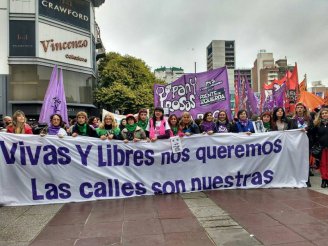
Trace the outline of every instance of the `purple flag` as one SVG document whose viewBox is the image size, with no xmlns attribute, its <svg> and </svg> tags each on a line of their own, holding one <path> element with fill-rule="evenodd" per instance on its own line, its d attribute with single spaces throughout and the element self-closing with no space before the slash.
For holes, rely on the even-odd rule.
<svg viewBox="0 0 328 246">
<path fill-rule="evenodd" d="M 59 113 L 62 117 L 63 120 L 68 126 L 69 124 L 67 112 L 67 108 L 65 92 L 64 88 L 63 79 L 63 72 L 61 68 L 60 70 L 60 74 L 58 82 L 57 97 L 58 103 L 57 101 L 56 108 L 53 110 L 56 110 L 56 113 Z"/>
<path fill-rule="evenodd" d="M 275 85 L 273 91 L 274 107 L 285 107 L 284 102 L 286 89 L 286 85 L 285 83 L 280 86 L 278 84 L 274 84 L 280 87 L 278 89 Z"/>
<path fill-rule="evenodd" d="M 219 110 L 226 110 L 230 119 L 231 119 L 230 97 L 228 79 L 226 67 L 216 69 L 206 72 L 190 74 L 186 74 L 170 84 L 166 85 L 162 85 L 154 84 L 154 105 L 163 107 L 168 112 L 171 114 L 175 113 L 178 117 L 185 111 L 189 112 L 195 120 L 206 112 L 211 111 L 215 117 Z"/>
<path fill-rule="evenodd" d="M 63 80 L 63 76 L 62 71 L 61 69 L 60 75 L 58 80 L 58 70 L 56 64 L 52 72 L 48 87 L 46 92 L 41 110 L 39 119 L 39 123 L 46 123 L 50 124 L 50 117 L 51 115 L 56 113 L 60 114 L 65 122 L 68 123 L 66 100 L 64 89 Z"/>
<path fill-rule="evenodd" d="M 254 114 L 258 115 L 259 113 L 259 111 L 257 99 L 255 95 L 253 90 L 252 89 L 249 85 L 246 74 L 245 76 L 244 74 L 245 82 L 245 93 L 247 96 L 246 104 L 247 106 L 247 111 L 251 113 L 251 115 Z"/>
</svg>

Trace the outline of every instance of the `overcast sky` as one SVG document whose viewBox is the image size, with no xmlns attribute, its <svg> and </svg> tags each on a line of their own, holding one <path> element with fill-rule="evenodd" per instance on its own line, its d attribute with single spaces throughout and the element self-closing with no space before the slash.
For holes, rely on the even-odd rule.
<svg viewBox="0 0 328 246">
<path fill-rule="evenodd" d="M 320 80 L 328 84 L 328 0 L 107 0 L 96 11 L 96 20 L 101 30 L 101 36 L 107 52 L 112 51 L 118 52 L 123 55 L 128 54 L 144 60 L 153 70 L 162 66 L 171 67 L 182 67 L 185 72 L 193 72 L 195 61 L 197 65 L 197 72 L 206 71 L 206 48 L 212 40 L 235 40 L 236 48 L 236 68 L 251 68 L 260 49 L 264 49 L 268 52 L 272 52 L 275 60 L 287 57 L 289 65 L 297 62 L 300 82 L 306 72 L 309 82 Z"/>
</svg>

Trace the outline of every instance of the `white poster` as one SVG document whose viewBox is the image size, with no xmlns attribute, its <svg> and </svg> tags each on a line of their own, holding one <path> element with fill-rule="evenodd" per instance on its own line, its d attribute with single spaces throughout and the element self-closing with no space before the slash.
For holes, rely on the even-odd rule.
<svg viewBox="0 0 328 246">
<path fill-rule="evenodd" d="M 92 45 L 91 40 L 89 36 L 85 36 L 72 32 L 49 25 L 43 23 L 39 23 L 39 39 L 36 45 L 38 46 L 39 57 L 51 60 L 62 62 L 85 67 L 92 68 L 92 54 L 91 56 L 92 48 L 91 50 Z"/>
<path fill-rule="evenodd" d="M 210 136 L 201 134 L 183 138 L 182 142 L 182 151 L 178 153 L 173 153 L 170 140 L 160 140 L 150 143 L 146 142 L 130 143 L 126 144 L 121 141 L 81 137 L 74 138 L 70 137 L 59 138 L 55 136 L 19 135 L 4 133 L 0 133 L 0 203 L 6 205 L 22 205 L 60 203 L 106 199 L 124 198 L 136 196 L 172 193 L 194 192 L 203 190 L 264 188 L 279 187 L 305 187 L 308 175 L 308 139 L 305 133 L 299 130 L 272 132 L 247 135 L 229 133 L 215 134 Z"/>
</svg>

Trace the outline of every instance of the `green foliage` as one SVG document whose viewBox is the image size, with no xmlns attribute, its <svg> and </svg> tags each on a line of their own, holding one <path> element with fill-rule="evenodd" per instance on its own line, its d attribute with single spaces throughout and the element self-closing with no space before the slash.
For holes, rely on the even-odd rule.
<svg viewBox="0 0 328 246">
<path fill-rule="evenodd" d="M 154 84 L 163 84 L 163 81 L 156 79 L 154 75 L 144 61 L 128 55 L 122 57 L 119 53 L 109 52 L 106 56 L 100 63 L 98 67 L 99 75 L 99 81 L 98 88 L 95 92 L 94 98 L 101 108 L 104 108 L 112 111 L 117 109 L 125 114 L 130 113 L 136 113 L 141 108 L 153 108 L 153 88 Z"/>
</svg>

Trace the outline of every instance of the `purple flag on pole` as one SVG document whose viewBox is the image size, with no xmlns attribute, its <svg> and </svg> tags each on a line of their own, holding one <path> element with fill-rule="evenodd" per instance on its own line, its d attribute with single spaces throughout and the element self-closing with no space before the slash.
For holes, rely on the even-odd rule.
<svg viewBox="0 0 328 246">
<path fill-rule="evenodd" d="M 53 105 L 57 107 L 53 110 L 55 111 L 61 115 L 64 122 L 68 125 L 69 125 L 67 111 L 66 97 L 65 94 L 63 80 L 63 73 L 62 69 L 60 69 L 60 73 L 58 83 L 57 95 L 57 99 L 58 101 L 56 105 Z"/>
<path fill-rule="evenodd" d="M 211 111 L 215 117 L 219 110 L 226 110 L 230 119 L 231 119 L 230 97 L 228 79 L 226 66 L 211 71 L 199 73 L 186 74 L 170 84 L 164 85 L 154 84 L 154 105 L 162 107 L 169 113 L 179 116 L 185 111 L 189 112 L 195 120 L 206 112 Z"/>
<path fill-rule="evenodd" d="M 245 81 L 245 93 L 247 96 L 246 104 L 247 106 L 247 111 L 251 113 L 251 114 L 255 114 L 258 115 L 259 113 L 259 111 L 257 99 L 255 95 L 253 90 L 252 89 L 249 85 L 249 83 L 246 75 L 244 75 Z"/>
<path fill-rule="evenodd" d="M 274 106 L 277 107 L 283 107 L 283 108 L 285 107 L 284 102 L 285 95 L 286 89 L 286 85 L 285 83 L 283 84 L 278 88 L 275 88 L 275 86 L 273 92 Z"/>
<path fill-rule="evenodd" d="M 46 123 L 50 124 L 50 117 L 51 115 L 56 113 L 60 114 L 65 122 L 68 123 L 66 100 L 63 83 L 63 77 L 62 70 L 61 70 L 59 78 L 58 77 L 58 70 L 56 64 L 52 72 L 48 87 L 46 92 L 41 110 L 39 119 L 39 123 Z"/>
</svg>

